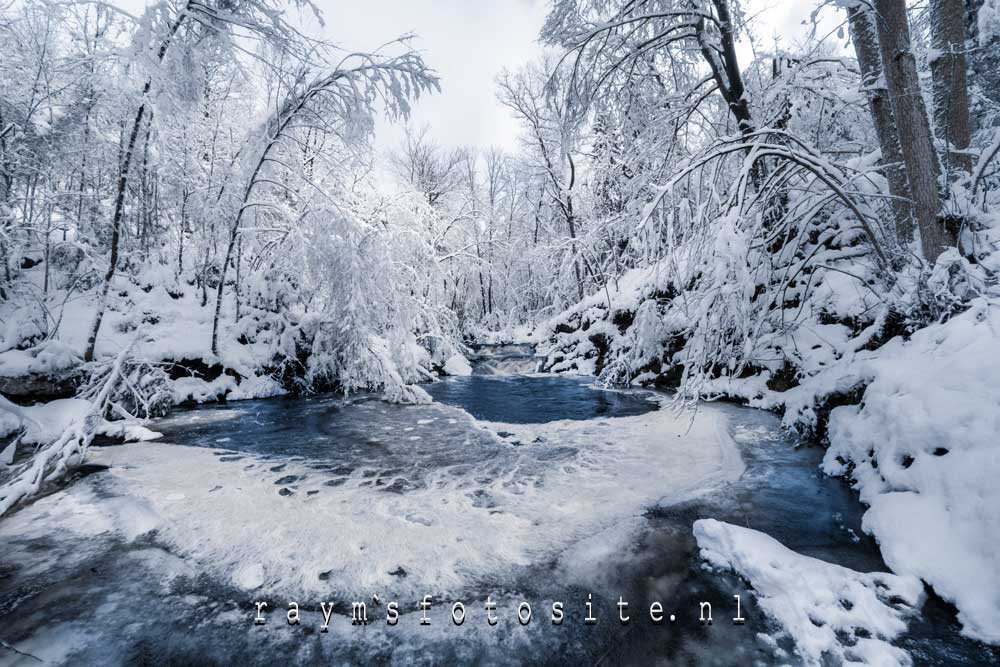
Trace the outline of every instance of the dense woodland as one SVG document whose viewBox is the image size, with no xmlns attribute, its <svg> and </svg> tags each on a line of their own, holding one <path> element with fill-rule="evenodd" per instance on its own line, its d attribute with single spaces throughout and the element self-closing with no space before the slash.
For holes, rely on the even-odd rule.
<svg viewBox="0 0 1000 667">
<path fill-rule="evenodd" d="M 957 1 L 910 7 L 898 1 L 850 8 L 835 35 L 808 35 L 800 52 L 759 53 L 752 62 L 738 62 L 736 41 L 753 39 L 753 24 L 738 4 L 722 2 L 555 2 L 542 32 L 547 57 L 499 78 L 497 95 L 523 124 L 523 148 L 515 155 L 492 149 L 445 150 L 415 127 L 389 161 L 370 150 L 376 113 L 405 121 L 411 101 L 437 87 L 436 75 L 405 39 L 368 54 L 348 54 L 295 28 L 285 11 L 310 13 L 313 7 L 265 2 L 157 3 L 139 17 L 97 2 L 19 3 L 5 7 L 2 25 L 2 286 L 5 349 L 39 349 L 90 361 L 118 350 L 108 339 L 161 337 L 159 310 L 180 310 L 197 324 L 183 350 L 158 349 L 153 361 L 194 357 L 236 369 L 240 378 L 266 372 L 298 386 L 378 387 L 396 370 L 410 380 L 468 336 L 541 323 L 637 269 L 655 267 L 665 283 L 662 297 L 622 316 L 641 319 L 685 291 L 684 322 L 675 332 L 686 342 L 713 337 L 711 344 L 682 353 L 686 379 L 736 373 L 761 363 L 760 352 L 808 318 L 844 321 L 855 335 L 890 318 L 894 333 L 939 319 L 991 281 L 991 194 L 996 176 L 995 14 Z M 818 290 L 859 293 L 848 313 L 815 301 Z M 374 171 L 395 175 L 396 191 L 375 187 Z M 611 379 L 629 380 L 642 364 L 632 358 Z M 154 289 L 164 297 L 138 307 L 134 292 Z M 251 362 L 237 350 L 256 345 Z"/>
<path fill-rule="evenodd" d="M 968 325 L 975 349 L 996 352 L 996 278 L 1000 263 L 1000 3 L 994 0 L 816 2 L 816 15 L 838 17 L 833 33 L 805 24 L 795 50 L 774 51 L 756 32 L 755 18 L 739 0 L 553 0 L 540 36 L 545 56 L 496 80 L 497 96 L 523 126 L 519 151 L 444 147 L 416 125 L 389 157 L 373 149 L 374 120 L 383 114 L 405 125 L 412 103 L 440 86 L 433 68 L 406 37 L 367 53 L 348 53 L 303 27 L 322 20 L 308 0 L 161 0 L 135 16 L 106 2 L 10 2 L 0 9 L 0 304 L 5 392 L 19 401 L 66 390 L 90 401 L 99 417 L 151 417 L 174 403 L 328 390 L 380 392 L 401 403 L 430 400 L 418 384 L 463 367 L 457 359 L 471 342 L 533 339 L 548 370 L 593 374 L 608 385 L 653 384 L 676 389 L 679 400 L 729 397 L 783 413 L 786 425 L 831 443 L 829 472 L 853 474 L 873 494 L 922 485 L 901 477 L 935 443 L 907 440 L 886 460 L 854 432 L 847 416 L 878 422 L 876 391 L 889 363 L 898 363 L 896 379 L 921 370 L 899 350 L 938 343 Z M 16 490 L 0 498 L 0 514 L 66 469 L 94 433 L 82 423 L 18 472 Z M 973 636 L 1000 641 L 997 622 L 984 620 L 986 605 L 967 617 Z M 972 537 L 973 551 L 988 559 L 989 543 Z"/>
</svg>

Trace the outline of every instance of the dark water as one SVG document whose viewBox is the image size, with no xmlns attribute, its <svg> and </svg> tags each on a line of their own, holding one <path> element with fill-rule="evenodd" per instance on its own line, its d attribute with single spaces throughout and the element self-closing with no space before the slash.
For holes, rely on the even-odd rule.
<svg viewBox="0 0 1000 667">
<path fill-rule="evenodd" d="M 638 394 L 614 391 L 603 391 L 593 387 L 593 378 L 544 376 L 532 378 L 528 381 L 522 376 L 473 375 L 465 378 L 454 378 L 430 385 L 427 390 L 437 401 L 462 408 L 478 419 L 511 423 L 542 423 L 565 419 L 580 420 L 598 417 L 618 417 L 638 415 L 656 409 L 656 405 Z"/>
<path fill-rule="evenodd" d="M 64 654 L 67 664 L 203 665 L 296 663 L 343 664 L 640 664 L 775 665 L 774 653 L 756 634 L 775 630 L 756 607 L 745 583 L 732 575 L 703 569 L 691 531 L 694 520 L 710 517 L 763 531 L 797 552 L 863 571 L 887 571 L 874 542 L 859 529 L 863 508 L 844 482 L 820 475 L 821 448 L 795 445 L 781 434 L 773 414 L 725 405 L 710 407 L 727 417 L 747 468 L 741 479 L 691 503 L 649 508 L 638 518 L 630 543 L 580 564 L 570 552 L 524 566 L 510 577 L 476 583 L 460 594 L 469 611 L 469 622 L 446 632 L 422 632 L 412 610 L 401 621 L 399 633 L 384 629 L 384 610 L 372 610 L 378 622 L 335 635 L 319 634 L 314 622 L 295 630 L 274 622 L 263 631 L 252 626 L 249 595 L 196 570 L 166 581 L 163 575 L 181 560 L 152 533 L 129 544 L 109 537 L 74 538 L 58 531 L 22 538 L 13 535 L 0 551 L 0 638 L 12 647 L 30 646 L 38 628 L 56 629 L 69 645 Z M 583 378 L 494 375 L 531 369 L 530 349 L 485 350 L 472 377 L 452 379 L 427 387 L 436 400 L 451 406 L 392 406 L 366 396 L 248 401 L 183 411 L 154 425 L 170 443 L 232 451 L 233 465 L 243 465 L 242 455 L 271 459 L 278 478 L 284 461 L 303 461 L 339 484 L 399 484 L 398 494 L 430 482 L 435 470 L 512 470 L 528 481 L 547 466 L 574 464 L 581 452 L 555 441 L 525 447 L 477 427 L 462 410 L 480 419 L 517 424 L 643 414 L 656 406 L 640 394 L 600 391 Z M 918 665 L 995 665 L 996 650 L 960 637 L 953 608 L 932 596 L 900 642 Z M 492 630 L 481 621 L 487 595 L 498 602 L 504 622 Z M 523 629 L 512 620 L 520 600 L 530 601 L 538 621 Z M 654 626 L 644 614 L 654 600 L 678 621 Z M 560 627 L 548 624 L 548 606 L 553 599 L 565 602 L 566 620 Z M 625 626 L 616 621 L 618 595 L 629 601 L 636 620 Z M 711 601 L 717 621 L 709 627 L 697 621 L 700 601 Z M 0 664 L 42 664 L 0 647 Z M 96 494 L 113 494 L 98 471 L 86 477 Z M 740 594 L 745 626 L 726 622 L 735 609 L 733 594 Z M 449 623 L 444 606 L 435 607 L 435 629 Z M 588 594 L 599 623 L 583 623 Z M 304 614 L 318 615 L 315 607 L 303 606 Z M 405 600 L 406 609 L 415 609 L 416 600 Z"/>
</svg>

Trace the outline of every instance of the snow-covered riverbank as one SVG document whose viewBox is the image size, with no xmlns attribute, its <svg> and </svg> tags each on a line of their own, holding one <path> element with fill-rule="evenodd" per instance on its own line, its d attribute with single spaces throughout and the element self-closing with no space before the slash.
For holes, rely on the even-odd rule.
<svg viewBox="0 0 1000 667">
<path fill-rule="evenodd" d="M 742 373 L 703 379 L 698 389 L 706 395 L 732 399 L 782 414 L 785 428 L 825 438 L 829 446 L 822 467 L 825 473 L 848 479 L 869 509 L 863 528 L 878 540 L 887 564 L 898 574 L 917 576 L 957 607 L 967 636 L 995 644 L 1000 643 L 1000 485 L 1000 383 L 1000 300 L 983 296 L 952 317 L 872 345 L 888 325 L 880 320 L 857 334 L 845 325 L 807 321 L 758 340 L 761 358 L 772 359 Z M 674 367 L 688 352 L 674 337 L 687 326 L 682 305 L 658 306 L 654 297 L 671 283 L 671 275 L 637 270 L 607 292 L 597 292 L 542 327 L 534 336 L 550 369 L 609 375 L 621 373 L 636 384 L 680 378 L 680 368 Z M 818 289 L 816 310 L 828 307 L 830 295 Z M 856 302 L 876 304 L 870 295 L 858 291 Z M 836 305 L 845 314 L 857 305 L 852 301 Z"/>
</svg>

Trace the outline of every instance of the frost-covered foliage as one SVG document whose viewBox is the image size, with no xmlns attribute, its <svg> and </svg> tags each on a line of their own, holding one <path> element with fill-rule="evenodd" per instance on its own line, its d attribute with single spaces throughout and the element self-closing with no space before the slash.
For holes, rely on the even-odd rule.
<svg viewBox="0 0 1000 667">
<path fill-rule="evenodd" d="M 648 268 L 633 269 L 546 326 L 554 341 L 549 363 L 556 371 L 576 364 L 612 383 L 628 383 L 646 372 L 680 374 L 672 383 L 691 397 L 709 397 L 726 392 L 727 383 L 751 375 L 760 377 L 762 387 L 780 374 L 815 373 L 850 348 L 866 345 L 882 328 L 884 321 L 849 343 L 848 339 L 889 313 L 896 277 L 883 271 L 892 256 L 882 249 L 885 235 L 876 231 L 878 222 L 863 203 L 846 193 L 847 182 L 861 180 L 860 171 L 832 163 L 807 148 L 768 142 L 756 144 L 747 158 L 743 139 L 724 139 L 684 167 L 648 207 L 635 242 L 654 246 Z M 753 194 L 751 162 L 766 155 L 788 161 L 761 179 L 762 187 L 783 188 L 780 213 Z M 738 177 L 731 190 L 724 190 L 726 158 L 734 159 Z M 699 190 L 707 179 L 716 183 L 707 196 Z M 574 359 L 581 356 L 592 361 L 582 365 Z M 574 341 L 585 341 L 583 348 L 574 348 Z"/>
<path fill-rule="evenodd" d="M 976 14 L 976 19 L 977 37 L 980 45 L 985 46 L 993 42 L 995 39 L 1000 38 L 1000 4 L 995 0 L 983 0 Z"/>
<path fill-rule="evenodd" d="M 298 291 L 304 307 L 298 343 L 308 345 L 307 380 L 340 386 L 348 390 L 364 389 L 380 382 L 393 397 L 417 397 L 423 392 L 404 390 L 403 386 L 428 379 L 434 367 L 440 367 L 455 352 L 453 315 L 438 304 L 442 304 L 441 281 L 428 239 L 418 232 L 428 214 L 423 203 L 406 197 L 390 201 L 352 201 L 353 213 L 334 208 L 319 209 L 304 222 L 291 245 L 287 270 L 298 271 Z"/>
<path fill-rule="evenodd" d="M 421 380 L 456 352 L 454 317 L 445 309 L 428 210 L 407 200 L 378 201 L 369 144 L 378 114 L 406 118 L 414 99 L 437 88 L 437 77 L 403 39 L 371 53 L 346 53 L 293 27 L 294 12 L 315 13 L 311 3 L 253 0 L 239 3 L 152 3 L 137 17 L 99 3 L 7 6 L 0 24 L 0 132 L 0 317 L 4 322 L 0 366 L 7 376 L 65 371 L 83 360 L 108 358 L 132 343 L 139 358 L 166 364 L 177 400 L 270 395 L 284 391 L 381 389 L 402 401 L 422 398 L 408 384 Z"/>
<path fill-rule="evenodd" d="M 113 359 L 93 365 L 91 380 L 82 390 L 79 398 L 63 399 L 32 407 L 20 407 L 0 396 L 0 410 L 3 414 L 5 431 L 16 430 L 17 434 L 4 453 L 10 455 L 0 471 L 0 516 L 41 491 L 49 483 L 59 479 L 71 468 L 82 462 L 87 449 L 96 435 L 103 434 L 131 440 L 148 440 L 159 436 L 141 425 L 138 421 L 152 415 L 157 406 L 164 402 L 162 378 L 146 364 L 135 360 L 127 348 Z M 17 448 L 22 444 L 39 446 L 30 456 L 16 459 Z M 108 422 L 106 415 L 127 421 Z M 17 420 L 14 429 L 9 428 L 11 419 Z M 130 405 L 137 414 L 125 411 Z"/>
</svg>

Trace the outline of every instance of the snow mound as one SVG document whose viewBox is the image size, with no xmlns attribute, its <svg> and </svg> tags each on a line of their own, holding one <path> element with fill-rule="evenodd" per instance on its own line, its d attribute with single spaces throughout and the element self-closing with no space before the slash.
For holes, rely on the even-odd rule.
<svg viewBox="0 0 1000 667">
<path fill-rule="evenodd" d="M 145 427 L 141 420 L 128 420 L 110 421 L 97 417 L 94 413 L 94 405 L 89 400 L 77 398 L 57 400 L 28 407 L 16 405 L 0 395 L 0 435 L 6 436 L 24 426 L 24 435 L 11 441 L 0 453 L 0 465 L 8 466 L 12 464 L 19 444 L 30 445 L 47 445 L 59 439 L 66 431 L 77 425 L 83 426 L 90 422 L 91 433 L 104 435 L 130 442 L 155 440 L 163 435 Z"/>
<path fill-rule="evenodd" d="M 288 393 L 277 380 L 270 376 L 266 375 L 244 378 L 235 389 L 231 391 L 226 397 L 227 400 L 238 400 L 268 398 L 284 395 Z"/>
<path fill-rule="evenodd" d="M 923 604 L 923 586 L 918 578 L 884 573 L 860 573 L 847 568 L 795 553 L 764 533 L 710 519 L 694 522 L 694 533 L 703 557 L 713 566 L 734 571 L 749 582 L 755 591 L 761 608 L 776 621 L 794 642 L 796 652 L 809 666 L 825 664 L 831 656 L 836 664 L 859 664 L 889 667 L 911 665 L 909 655 L 888 643 L 906 630 L 906 618 Z"/>
<path fill-rule="evenodd" d="M 26 444 L 46 444 L 57 439 L 74 423 L 87 421 L 93 411 L 93 404 L 85 399 L 73 398 L 55 400 L 47 403 L 26 407 L 13 406 L 18 410 L 12 415 L 22 418 L 26 429 L 22 441 Z M 112 437 L 119 438 L 127 442 L 154 440 L 162 435 L 147 428 L 138 420 L 109 421 L 99 420 L 94 423 L 94 432 Z M 0 405 L 0 409 L 7 409 L 4 405 Z"/>
<path fill-rule="evenodd" d="M 468 376 L 472 374 L 472 368 L 468 361 L 463 355 L 455 354 L 447 359 L 444 365 L 444 370 L 446 374 L 454 376 Z"/>
<path fill-rule="evenodd" d="M 73 398 L 55 400 L 48 403 L 22 408 L 24 414 L 26 430 L 23 442 L 29 444 L 44 444 L 56 440 L 72 423 L 84 421 L 93 409 L 93 403 L 84 399 Z"/>
<path fill-rule="evenodd" d="M 223 374 L 211 381 L 192 376 L 178 378 L 172 382 L 175 403 L 180 404 L 190 400 L 196 403 L 212 402 L 224 399 L 228 401 L 265 398 L 283 395 L 287 393 L 278 381 L 267 375 L 246 377 L 239 382 L 229 374 Z"/>
<path fill-rule="evenodd" d="M 1000 546 L 1000 399 L 1000 305 L 980 298 L 965 312 L 941 324 L 929 326 L 915 333 L 909 342 L 896 338 L 882 347 L 875 358 L 866 360 L 866 374 L 874 378 L 865 392 L 862 405 L 837 407 L 830 415 L 830 447 L 824 460 L 824 470 L 831 474 L 851 474 L 868 509 L 862 527 L 878 539 L 885 561 L 895 572 L 918 576 L 958 607 L 964 634 L 993 643 L 1000 642 L 1000 567 L 996 564 Z"/>
<path fill-rule="evenodd" d="M 235 379 L 229 375 L 223 374 L 214 380 L 207 381 L 197 377 L 182 377 L 173 381 L 174 399 L 175 403 L 179 404 L 190 400 L 196 403 L 202 403 L 220 400 L 236 390 L 237 386 Z"/>
<path fill-rule="evenodd" d="M 121 439 L 124 442 L 143 442 L 157 439 L 162 437 L 161 433 L 149 429 L 134 420 L 125 420 L 127 421 L 105 422 L 99 426 L 98 432 L 107 436 Z"/>
<path fill-rule="evenodd" d="M 46 374 L 66 370 L 79 364 L 81 360 L 71 347 L 58 340 L 48 340 L 29 350 L 10 349 L 0 353 L 0 376 L 16 377 L 32 374 Z"/>
</svg>

